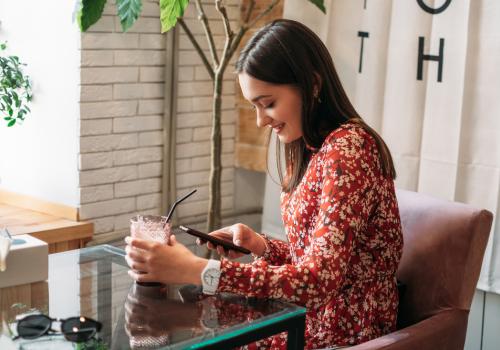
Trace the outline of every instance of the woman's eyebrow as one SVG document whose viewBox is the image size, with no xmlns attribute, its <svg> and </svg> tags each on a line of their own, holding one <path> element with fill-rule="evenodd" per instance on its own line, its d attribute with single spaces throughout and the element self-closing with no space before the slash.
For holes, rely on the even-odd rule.
<svg viewBox="0 0 500 350">
<path fill-rule="evenodd" d="M 265 97 L 269 97 L 273 95 L 260 95 L 251 100 L 252 103 L 254 103 L 258 101 L 260 99 Z"/>
</svg>

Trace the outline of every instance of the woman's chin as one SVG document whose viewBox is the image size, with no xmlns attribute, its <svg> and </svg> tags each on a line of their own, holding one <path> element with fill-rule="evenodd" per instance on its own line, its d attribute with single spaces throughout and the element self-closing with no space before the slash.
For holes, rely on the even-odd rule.
<svg viewBox="0 0 500 350">
<path fill-rule="evenodd" d="M 290 135 L 284 134 L 277 134 L 278 139 L 279 137 L 280 142 L 284 144 L 288 144 L 293 142 L 300 138 L 300 136 L 298 137 L 291 137 Z"/>
<path fill-rule="evenodd" d="M 286 136 L 287 135 L 282 135 L 278 134 L 277 136 L 279 139 L 281 143 L 286 144 L 287 144 L 291 142 Z"/>
</svg>

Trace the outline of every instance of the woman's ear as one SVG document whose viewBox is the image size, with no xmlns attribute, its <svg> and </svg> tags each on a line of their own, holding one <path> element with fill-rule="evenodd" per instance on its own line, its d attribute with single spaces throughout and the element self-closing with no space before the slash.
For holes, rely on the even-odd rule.
<svg viewBox="0 0 500 350">
<path fill-rule="evenodd" d="M 322 87 L 322 79 L 320 75 L 316 72 L 313 72 L 314 81 L 313 90 L 314 91 L 320 92 Z"/>
<path fill-rule="evenodd" d="M 313 72 L 314 81 L 313 86 L 313 94 L 314 98 L 318 98 L 319 94 L 321 90 L 321 85 L 323 82 L 320 75 L 316 72 Z"/>
</svg>

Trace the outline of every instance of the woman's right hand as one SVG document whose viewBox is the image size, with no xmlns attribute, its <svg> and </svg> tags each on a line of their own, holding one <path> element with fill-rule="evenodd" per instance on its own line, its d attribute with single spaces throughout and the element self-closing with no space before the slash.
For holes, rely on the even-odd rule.
<svg viewBox="0 0 500 350">
<path fill-rule="evenodd" d="M 247 249 L 257 256 L 263 255 L 266 249 L 266 243 L 264 238 L 246 225 L 239 223 L 213 231 L 209 234 L 221 239 L 233 242 L 236 245 Z M 217 251 L 220 255 L 230 257 L 228 258 L 235 259 L 245 255 L 244 254 L 231 250 L 227 251 L 221 246 L 216 246 L 210 242 L 206 242 L 208 249 Z M 196 243 L 199 245 L 206 243 L 198 238 Z"/>
</svg>

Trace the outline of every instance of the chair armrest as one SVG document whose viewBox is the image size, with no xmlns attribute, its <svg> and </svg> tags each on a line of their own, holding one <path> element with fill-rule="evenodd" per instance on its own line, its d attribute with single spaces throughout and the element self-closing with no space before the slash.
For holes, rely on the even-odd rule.
<svg viewBox="0 0 500 350">
<path fill-rule="evenodd" d="M 454 309 L 440 312 L 435 315 L 416 324 L 407 327 L 386 335 L 358 345 L 348 348 L 354 350 L 376 350 L 380 349 L 389 350 L 418 349 L 462 350 L 464 346 L 469 311 L 465 310 L 460 310 Z"/>
</svg>

